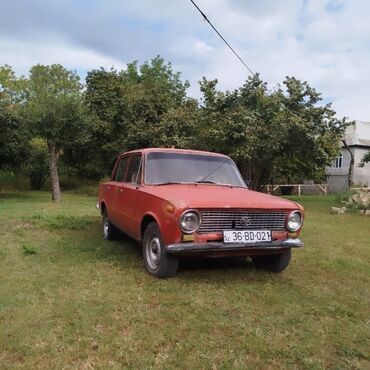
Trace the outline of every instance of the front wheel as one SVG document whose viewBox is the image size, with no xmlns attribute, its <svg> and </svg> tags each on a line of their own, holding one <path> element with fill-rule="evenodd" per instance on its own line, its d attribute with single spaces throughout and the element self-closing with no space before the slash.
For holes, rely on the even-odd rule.
<svg viewBox="0 0 370 370">
<path fill-rule="evenodd" d="M 277 273 L 281 272 L 285 270 L 289 264 L 291 257 L 291 248 L 285 252 L 280 254 L 263 255 L 253 256 L 252 259 L 253 263 L 256 268 L 262 269 Z"/>
<path fill-rule="evenodd" d="M 178 266 L 178 259 L 170 255 L 166 252 L 165 248 L 158 225 L 154 221 L 147 226 L 145 230 L 143 240 L 143 256 L 145 263 L 146 268 L 149 273 L 157 277 L 162 278 L 174 276 L 177 270 Z"/>
</svg>

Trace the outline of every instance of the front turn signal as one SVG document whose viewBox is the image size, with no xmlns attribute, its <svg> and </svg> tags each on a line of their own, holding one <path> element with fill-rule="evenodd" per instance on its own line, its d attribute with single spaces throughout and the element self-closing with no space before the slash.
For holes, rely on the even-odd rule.
<svg viewBox="0 0 370 370">
<path fill-rule="evenodd" d="M 170 213 L 174 213 L 175 209 L 175 207 L 172 203 L 168 202 L 165 202 L 164 207 L 165 211 L 169 212 Z"/>
</svg>

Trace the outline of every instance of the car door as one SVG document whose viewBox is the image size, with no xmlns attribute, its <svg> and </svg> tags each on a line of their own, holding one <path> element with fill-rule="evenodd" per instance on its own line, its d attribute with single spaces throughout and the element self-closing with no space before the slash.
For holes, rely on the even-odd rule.
<svg viewBox="0 0 370 370">
<path fill-rule="evenodd" d="M 136 207 L 139 188 L 141 164 L 142 158 L 141 152 L 136 154 L 131 154 L 123 182 L 118 185 L 118 189 L 116 201 L 119 223 L 117 226 L 130 235 L 135 237 L 139 237 L 138 232 L 138 224 Z"/>
<path fill-rule="evenodd" d="M 129 160 L 129 156 L 127 155 L 121 157 L 118 164 L 114 174 L 113 175 L 113 180 L 109 185 L 109 191 L 111 199 L 108 210 L 108 215 L 111 222 L 115 225 L 120 228 L 120 214 L 118 200 L 122 182 L 123 183 Z"/>
</svg>

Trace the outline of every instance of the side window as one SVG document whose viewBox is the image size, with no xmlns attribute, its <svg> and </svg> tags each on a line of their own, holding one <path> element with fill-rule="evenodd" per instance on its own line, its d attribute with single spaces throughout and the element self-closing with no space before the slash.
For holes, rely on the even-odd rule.
<svg viewBox="0 0 370 370">
<path fill-rule="evenodd" d="M 125 178 L 124 182 L 129 183 L 137 183 L 140 167 L 141 159 L 141 155 L 132 155 L 129 164 L 127 172 Z"/>
<path fill-rule="evenodd" d="M 120 160 L 118 167 L 116 172 L 115 181 L 122 182 L 126 171 L 128 160 L 129 157 L 122 157 Z"/>
</svg>

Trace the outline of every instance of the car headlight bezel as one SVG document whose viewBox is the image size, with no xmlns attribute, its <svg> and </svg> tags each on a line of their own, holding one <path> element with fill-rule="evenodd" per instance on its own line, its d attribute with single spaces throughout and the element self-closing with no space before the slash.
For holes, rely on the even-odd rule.
<svg viewBox="0 0 370 370">
<path fill-rule="evenodd" d="M 302 213 L 300 211 L 296 210 L 290 212 L 286 220 L 286 227 L 289 232 L 295 232 L 299 230 L 302 227 L 303 221 Z M 299 221 L 293 219 L 298 216 L 299 217 Z"/>
<path fill-rule="evenodd" d="M 182 232 L 186 234 L 191 234 L 196 232 L 199 228 L 201 224 L 201 216 L 199 212 L 197 210 L 193 209 L 188 209 L 182 213 L 179 219 L 179 226 Z M 192 227 L 187 227 L 185 223 L 190 221 L 185 219 L 185 218 L 190 216 L 193 216 L 195 221 Z"/>
</svg>

